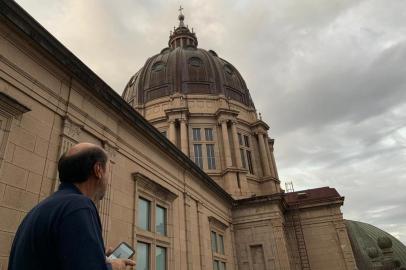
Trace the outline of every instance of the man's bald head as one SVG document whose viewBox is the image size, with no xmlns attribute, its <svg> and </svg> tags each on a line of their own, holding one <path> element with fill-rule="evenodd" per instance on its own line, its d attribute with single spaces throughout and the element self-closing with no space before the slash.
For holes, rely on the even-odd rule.
<svg viewBox="0 0 406 270">
<path fill-rule="evenodd" d="M 79 183 L 84 182 L 89 179 L 93 172 L 94 166 L 97 162 L 101 163 L 104 169 L 105 168 L 108 158 L 107 154 L 101 147 L 94 144 L 88 143 L 80 143 L 75 145 L 64 153 L 59 160 L 58 165 L 58 169 L 60 181 L 62 182 Z"/>
</svg>

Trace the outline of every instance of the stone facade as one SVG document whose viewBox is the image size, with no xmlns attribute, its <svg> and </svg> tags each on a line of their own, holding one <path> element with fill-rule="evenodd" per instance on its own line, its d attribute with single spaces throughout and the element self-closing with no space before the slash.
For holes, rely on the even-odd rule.
<svg viewBox="0 0 406 270">
<path fill-rule="evenodd" d="M 148 246 L 150 270 L 156 268 L 155 256 L 158 246 L 165 249 L 167 270 L 196 269 L 206 270 L 225 265 L 226 269 L 301 269 L 304 260 L 308 260 L 311 269 L 356 269 L 340 210 L 343 200 L 340 196 L 322 196 L 319 201 L 302 201 L 290 198 L 280 189 L 273 153 L 273 142 L 267 135 L 268 126 L 258 118 L 251 106 L 220 95 L 211 97 L 197 95 L 193 97 L 179 95 L 153 100 L 145 107 L 132 108 L 108 86 L 39 25 L 14 2 L 2 1 L 0 5 L 0 247 L 0 270 L 6 269 L 11 244 L 18 226 L 28 211 L 41 200 L 52 193 L 58 187 L 57 160 L 64 151 L 77 142 L 90 142 L 103 146 L 111 157 L 112 175 L 106 196 L 98 205 L 103 227 L 104 240 L 108 246 L 114 246 L 124 240 L 135 247 L 140 241 Z M 188 158 L 193 155 L 193 125 L 213 127 L 218 170 L 206 173 Z M 255 174 L 251 175 L 242 166 L 237 149 L 238 134 L 245 131 L 249 136 Z M 302 258 L 294 223 L 289 222 L 297 210 L 301 220 L 303 237 L 306 247 L 306 258 Z M 148 230 L 140 226 L 140 200 L 148 200 L 151 211 Z M 165 234 L 158 233 L 156 213 L 159 207 L 165 209 Z M 159 132 L 166 130 L 169 140 Z M 300 201 L 298 209 L 291 206 Z M 240 174 L 239 183 L 235 179 Z"/>
</svg>

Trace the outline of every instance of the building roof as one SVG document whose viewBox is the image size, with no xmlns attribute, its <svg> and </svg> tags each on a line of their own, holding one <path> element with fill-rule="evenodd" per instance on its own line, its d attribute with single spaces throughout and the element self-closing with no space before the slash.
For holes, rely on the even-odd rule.
<svg viewBox="0 0 406 270">
<path fill-rule="evenodd" d="M 228 98 L 242 103 L 250 107 L 254 107 L 249 91 L 244 80 L 239 72 L 232 64 L 221 58 L 212 50 L 208 51 L 197 47 L 198 41 L 195 33 L 190 31 L 188 27 L 184 25 L 184 15 L 180 13 L 179 18 L 180 22 L 178 27 L 172 32 L 169 38 L 169 47 L 162 49 L 160 53 L 149 58 L 141 69 L 132 76 L 126 86 L 122 96 L 125 100 L 134 106 L 144 104 L 148 101 L 178 93 L 179 94 L 195 94 L 222 95 Z"/>
<path fill-rule="evenodd" d="M 394 254 L 394 259 L 398 259 L 404 268 L 406 265 L 406 246 L 401 242 L 390 234 L 370 224 L 365 223 L 357 221 L 346 220 L 346 225 L 351 244 L 357 264 L 358 268 L 361 270 L 365 270 L 372 269 L 371 260 L 368 255 L 368 250 L 374 248 L 379 251 L 378 240 L 379 237 L 388 237 L 392 242 L 392 246 Z M 382 255 L 381 251 L 379 255 Z"/>
<path fill-rule="evenodd" d="M 320 203 L 333 201 L 337 200 L 342 202 L 344 198 L 339 194 L 335 188 L 325 187 L 310 189 L 299 191 L 286 193 L 284 197 L 286 202 L 288 206 L 301 205 Z"/>
</svg>

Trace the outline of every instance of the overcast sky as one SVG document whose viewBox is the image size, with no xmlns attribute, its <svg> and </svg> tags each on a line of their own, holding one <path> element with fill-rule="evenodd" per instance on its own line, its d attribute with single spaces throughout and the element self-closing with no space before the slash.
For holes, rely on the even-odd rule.
<svg viewBox="0 0 406 270">
<path fill-rule="evenodd" d="M 183 3 L 186 24 L 195 29 L 201 48 L 213 50 L 237 67 L 246 81 L 257 109 L 262 112 L 264 120 L 270 124 L 270 136 L 276 139 L 275 154 L 281 180 L 293 181 L 296 190 L 324 186 L 334 187 L 345 197 L 344 218 L 367 222 L 386 230 L 406 243 L 406 0 L 318 0 L 208 1 L 196 0 Z M 176 24 L 180 1 L 147 0 L 143 1 L 131 0 L 114 1 L 104 0 L 18 0 L 20 4 L 51 33 L 120 94 L 130 77 L 145 63 L 146 59 L 167 46 L 169 32 Z"/>
</svg>

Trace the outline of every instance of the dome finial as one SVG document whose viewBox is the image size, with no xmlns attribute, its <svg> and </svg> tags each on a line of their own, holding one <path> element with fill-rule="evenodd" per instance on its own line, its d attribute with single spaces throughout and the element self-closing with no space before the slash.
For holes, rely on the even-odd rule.
<svg viewBox="0 0 406 270">
<path fill-rule="evenodd" d="M 180 27 L 184 27 L 184 22 L 183 22 L 185 17 L 182 12 L 183 9 L 181 5 L 179 9 L 179 11 L 180 13 L 178 17 L 179 21 L 180 21 L 179 26 Z"/>
</svg>

